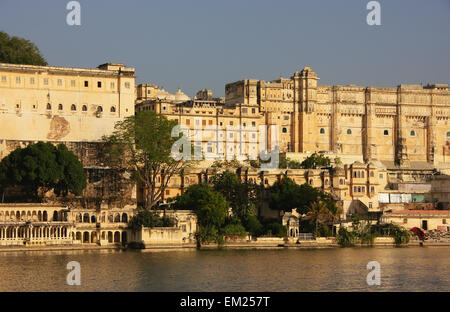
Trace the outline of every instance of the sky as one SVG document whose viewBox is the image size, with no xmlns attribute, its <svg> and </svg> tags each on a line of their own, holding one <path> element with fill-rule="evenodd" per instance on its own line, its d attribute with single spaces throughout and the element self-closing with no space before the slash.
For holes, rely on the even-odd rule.
<svg viewBox="0 0 450 312">
<path fill-rule="evenodd" d="M 393 87 L 402 84 L 450 83 L 450 0 L 380 0 L 381 25 L 368 25 L 366 21 L 368 0 L 230 0 L 223 1 L 207 0 L 79 0 L 81 7 L 81 25 L 70 26 L 66 22 L 68 0 L 0 0 L 0 30 L 30 40 L 36 44 L 50 65 L 92 68 L 107 62 L 118 62 L 136 68 L 136 83 L 154 83 L 173 93 L 179 87 L 190 96 L 204 88 L 213 90 L 214 96 L 224 96 L 225 84 L 242 79 L 260 79 L 269 81 L 282 77 L 291 77 L 296 70 L 308 65 L 319 75 L 321 85 L 351 85 Z"/>
</svg>

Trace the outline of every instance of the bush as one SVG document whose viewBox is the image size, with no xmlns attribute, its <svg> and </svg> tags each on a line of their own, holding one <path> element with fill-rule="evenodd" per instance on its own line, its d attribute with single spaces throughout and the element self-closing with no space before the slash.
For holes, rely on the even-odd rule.
<svg viewBox="0 0 450 312">
<path fill-rule="evenodd" d="M 408 244 L 410 240 L 411 236 L 411 232 L 410 231 L 399 226 L 395 226 L 394 230 L 391 232 L 391 236 L 394 238 L 395 242 L 396 245 L 399 246 L 403 244 Z"/>
<path fill-rule="evenodd" d="M 287 228 L 278 222 L 273 222 L 266 224 L 264 227 L 264 233 L 269 236 L 286 237 L 287 235 Z"/>
<path fill-rule="evenodd" d="M 235 224 L 229 224 L 224 227 L 223 232 L 225 235 L 230 236 L 234 236 L 245 237 L 247 233 L 245 228 L 240 224 L 239 224 L 233 223 Z"/>
<path fill-rule="evenodd" d="M 249 216 L 248 216 L 243 220 L 243 224 L 246 229 L 251 235 L 256 237 L 262 235 L 264 230 L 263 226 L 255 215 L 251 215 Z"/>
<path fill-rule="evenodd" d="M 144 210 L 140 210 L 138 214 L 134 216 L 130 219 L 128 224 L 130 228 L 134 231 L 139 231 L 143 227 L 153 228 L 154 227 L 173 227 L 175 224 L 175 220 L 171 218 L 167 217 L 160 217 L 159 214 L 154 211 Z"/>
<path fill-rule="evenodd" d="M 336 239 L 339 245 L 343 247 L 347 247 L 354 246 L 357 242 L 358 240 L 357 233 L 352 231 L 348 231 L 348 230 L 342 227 L 341 227 L 338 232 L 336 236 Z"/>
</svg>

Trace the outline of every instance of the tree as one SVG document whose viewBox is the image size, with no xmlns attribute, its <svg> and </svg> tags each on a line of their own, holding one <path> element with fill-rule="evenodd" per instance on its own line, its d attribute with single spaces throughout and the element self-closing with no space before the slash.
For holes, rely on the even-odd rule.
<svg viewBox="0 0 450 312">
<path fill-rule="evenodd" d="M 79 196 L 86 185 L 86 178 L 81 164 L 73 153 L 69 151 L 65 145 L 60 144 L 56 147 L 50 143 L 39 142 L 35 144 L 31 144 L 24 148 L 19 148 L 13 151 L 0 162 L 0 186 L 3 190 L 8 187 L 20 186 L 37 200 L 39 190 L 47 191 L 53 189 L 56 195 L 66 195 L 70 192 Z"/>
<path fill-rule="evenodd" d="M 221 241 L 222 229 L 225 224 L 229 205 L 224 196 L 215 190 L 210 186 L 204 183 L 191 185 L 181 196 L 178 196 L 176 201 L 173 206 L 175 210 L 192 210 L 196 213 L 199 227 L 198 238 L 201 243 L 211 241 Z"/>
<path fill-rule="evenodd" d="M 258 235 L 261 231 L 262 226 L 255 215 L 258 193 L 258 187 L 256 184 L 248 182 L 242 182 L 235 173 L 228 170 L 221 173 L 215 173 L 212 177 L 210 182 L 212 183 L 214 189 L 223 195 L 230 204 L 235 219 L 231 220 L 229 227 L 242 229 L 243 227 L 254 235 Z M 236 225 L 236 219 L 239 220 L 239 225 Z"/>
<path fill-rule="evenodd" d="M 28 40 L 14 36 L 10 37 L 7 33 L 0 31 L 0 63 L 22 64 L 35 65 L 39 65 L 44 66 L 48 65 L 36 45 Z"/>
<path fill-rule="evenodd" d="M 234 215 L 242 219 L 253 214 L 256 203 L 257 187 L 254 183 L 242 183 L 236 174 L 226 169 L 224 172 L 213 175 L 210 182 L 212 183 L 214 189 L 222 194 L 230 204 Z"/>
<path fill-rule="evenodd" d="M 182 158 L 178 160 L 172 157 L 172 148 L 179 137 L 171 137 L 172 129 L 178 124 L 174 121 L 169 121 L 165 116 L 149 111 L 142 111 L 133 116 L 126 117 L 123 121 L 116 123 L 113 134 L 104 138 L 106 143 L 105 153 L 105 157 L 107 161 L 111 166 L 115 166 L 131 168 L 134 172 L 132 176 L 132 181 L 141 183 L 145 191 L 145 199 L 144 208 L 150 209 L 156 206 L 163 198 L 165 190 L 171 178 L 188 165 L 188 161 L 186 161 Z"/>
<path fill-rule="evenodd" d="M 175 221 L 171 218 L 165 217 L 161 217 L 154 211 L 144 210 L 140 210 L 137 214 L 130 219 L 128 223 L 129 227 L 134 231 L 139 231 L 143 227 L 153 228 L 154 227 L 172 227 L 175 225 Z"/>
<path fill-rule="evenodd" d="M 72 152 L 67 149 L 66 145 L 60 143 L 57 147 L 57 161 L 61 167 L 62 173 L 64 178 L 59 180 L 56 184 L 54 190 L 57 195 L 67 196 L 70 191 L 76 195 L 81 195 L 82 191 L 86 186 L 86 178 L 84 172 L 83 166 L 78 159 Z"/>
<path fill-rule="evenodd" d="M 318 153 L 313 153 L 313 154 L 309 156 L 301 163 L 301 167 L 305 169 L 315 169 L 321 167 L 329 167 L 331 162 L 330 158 Z"/>
<path fill-rule="evenodd" d="M 277 181 L 269 188 L 270 196 L 269 205 L 271 209 L 277 210 L 281 210 L 287 212 L 291 212 L 293 208 L 297 208 L 297 213 L 303 214 L 308 211 L 308 207 L 310 203 L 317 199 L 319 192 L 308 184 L 299 185 L 294 182 L 289 177 L 283 177 L 281 181 Z"/>
</svg>

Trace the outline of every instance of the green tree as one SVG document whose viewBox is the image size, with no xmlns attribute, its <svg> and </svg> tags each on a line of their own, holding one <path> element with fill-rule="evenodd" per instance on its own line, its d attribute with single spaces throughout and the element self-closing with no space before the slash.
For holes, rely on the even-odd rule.
<svg viewBox="0 0 450 312">
<path fill-rule="evenodd" d="M 0 63 L 22 64 L 35 65 L 40 65 L 44 66 L 48 65 L 36 45 L 28 40 L 15 36 L 11 37 L 6 33 L 0 30 Z"/>
<path fill-rule="evenodd" d="M 144 208 L 151 209 L 157 205 L 162 199 L 166 188 L 171 178 L 175 175 L 179 174 L 182 169 L 188 165 L 189 161 L 172 157 L 172 148 L 174 144 L 181 137 L 171 137 L 172 129 L 178 124 L 174 121 L 168 120 L 165 116 L 149 111 L 142 111 L 133 116 L 126 117 L 125 120 L 116 123 L 115 130 L 112 135 L 103 138 L 106 143 L 104 154 L 105 160 L 112 166 L 132 168 L 135 174 L 132 177 L 131 181 L 140 183 L 143 187 L 145 191 L 145 199 Z"/>
<path fill-rule="evenodd" d="M 78 196 L 81 195 L 83 190 L 86 186 L 86 179 L 83 167 L 76 155 L 67 149 L 66 145 L 60 143 L 57 147 L 57 157 L 56 159 L 62 170 L 62 174 L 64 178 L 59 180 L 56 184 L 54 190 L 56 195 L 68 196 L 69 191 Z"/>
<path fill-rule="evenodd" d="M 309 209 L 309 205 L 319 198 L 320 192 L 308 184 L 299 185 L 294 182 L 289 177 L 284 177 L 279 181 L 275 182 L 269 189 L 270 194 L 269 205 L 271 209 L 280 210 L 287 212 L 291 212 L 293 208 L 297 208 L 297 212 L 301 214 L 307 213 Z"/>
<path fill-rule="evenodd" d="M 174 209 L 179 210 L 192 210 L 196 213 L 199 227 L 198 238 L 201 243 L 212 241 L 221 241 L 222 229 L 226 221 L 229 205 L 224 196 L 217 192 L 210 186 L 206 184 L 196 184 L 191 186 L 180 196 L 178 196 L 176 201 L 173 205 Z"/>
<path fill-rule="evenodd" d="M 329 167 L 331 163 L 331 162 L 330 158 L 318 153 L 313 153 L 313 154 L 309 156 L 301 163 L 301 167 L 305 169 L 314 169 L 322 167 Z"/>
<path fill-rule="evenodd" d="M 0 162 L 0 185 L 3 189 L 7 187 L 21 187 L 37 200 L 39 190 L 46 191 L 53 189 L 57 195 L 66 195 L 70 192 L 76 195 L 81 195 L 82 191 L 86 185 L 86 178 L 81 164 L 75 155 L 67 149 L 65 145 L 60 144 L 56 147 L 50 143 L 39 142 L 35 144 L 31 144 L 24 148 L 19 148 L 13 151 Z"/>
<path fill-rule="evenodd" d="M 172 227 L 175 225 L 175 221 L 171 218 L 167 217 L 161 217 L 154 211 L 145 210 L 141 210 L 129 220 L 128 224 L 130 228 L 134 231 L 139 231 L 143 227 L 151 228 L 156 227 Z"/>
<path fill-rule="evenodd" d="M 224 171 L 225 172 L 213 174 L 211 181 L 214 189 L 222 194 L 230 204 L 234 215 L 242 219 L 254 214 L 257 197 L 257 186 L 252 183 L 243 183 L 236 174 L 228 170 Z"/>
</svg>

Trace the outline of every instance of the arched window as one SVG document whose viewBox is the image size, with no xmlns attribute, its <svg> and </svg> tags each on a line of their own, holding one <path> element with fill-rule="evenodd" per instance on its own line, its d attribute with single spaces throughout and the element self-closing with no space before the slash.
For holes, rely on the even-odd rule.
<svg viewBox="0 0 450 312">
<path fill-rule="evenodd" d="M 339 181 L 340 185 L 343 185 L 344 184 L 344 180 L 341 178 Z"/>
<path fill-rule="evenodd" d="M 314 184 L 313 183 L 313 179 L 310 179 L 309 182 L 310 185 Z"/>
<path fill-rule="evenodd" d="M 287 133 L 287 128 L 283 127 L 282 130 L 283 133 Z"/>
<path fill-rule="evenodd" d="M 320 128 L 320 134 L 324 134 L 325 132 L 324 128 Z"/>
<path fill-rule="evenodd" d="M 82 111 L 87 111 L 87 106 L 85 105 L 82 106 Z"/>
<path fill-rule="evenodd" d="M 50 103 L 48 103 L 47 106 L 47 110 L 51 110 L 51 108 L 52 108 Z"/>
<path fill-rule="evenodd" d="M 351 129 L 347 129 L 347 134 L 349 135 L 353 134 L 352 133 Z"/>
<path fill-rule="evenodd" d="M 372 171 L 370 171 L 370 177 L 374 177 L 374 172 Z"/>
<path fill-rule="evenodd" d="M 188 184 L 189 182 L 189 178 L 187 177 L 185 177 L 185 184 Z"/>
<path fill-rule="evenodd" d="M 76 106 L 77 105 L 73 104 L 72 103 L 71 108 L 72 111 L 76 111 Z"/>
<path fill-rule="evenodd" d="M 384 130 L 384 135 L 389 135 L 389 131 L 388 130 Z"/>
<path fill-rule="evenodd" d="M 122 216 L 122 221 L 123 223 L 127 223 L 128 222 L 128 218 L 127 213 L 123 213 Z"/>
<path fill-rule="evenodd" d="M 112 113 L 116 112 L 115 106 L 112 106 L 110 110 L 110 112 L 114 112 Z"/>
<path fill-rule="evenodd" d="M 98 106 L 97 110 L 98 112 L 102 112 L 103 110 L 102 106 Z"/>
<path fill-rule="evenodd" d="M 450 137 L 450 132 L 449 130 L 446 134 L 447 137 Z"/>
<path fill-rule="evenodd" d="M 58 110 L 63 110 L 63 105 L 62 104 L 58 104 Z"/>
<path fill-rule="evenodd" d="M 415 136 L 415 131 L 413 130 L 411 130 L 410 134 L 411 136 Z"/>
</svg>

